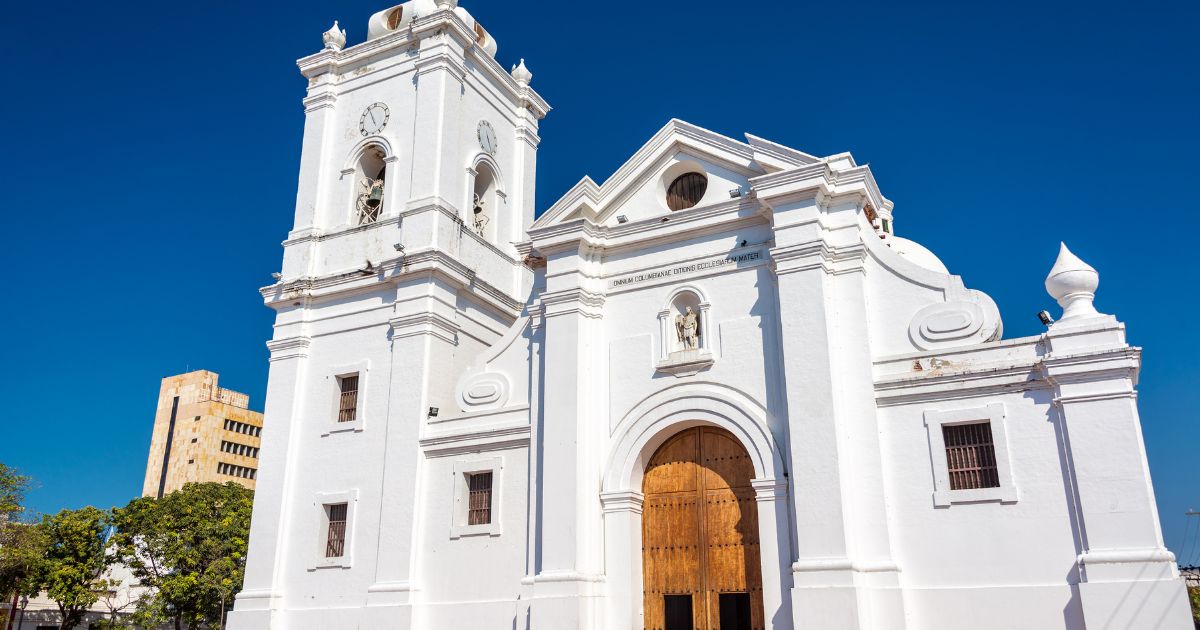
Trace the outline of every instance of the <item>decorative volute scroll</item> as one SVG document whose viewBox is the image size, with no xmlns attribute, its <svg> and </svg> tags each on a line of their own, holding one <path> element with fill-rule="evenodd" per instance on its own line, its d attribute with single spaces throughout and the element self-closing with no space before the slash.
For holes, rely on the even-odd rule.
<svg viewBox="0 0 1200 630">
<path fill-rule="evenodd" d="M 964 288 L 957 276 L 953 276 L 959 285 L 956 289 L 948 292 L 950 299 L 944 302 L 930 304 L 920 309 L 913 315 L 909 325 L 909 336 L 914 345 L 923 350 L 931 350 L 972 345 L 999 339 L 1003 331 L 997 307 L 989 296 L 981 292 Z"/>
<path fill-rule="evenodd" d="M 518 318 L 499 340 L 490 348 L 484 351 L 461 376 L 456 386 L 456 402 L 460 410 L 467 413 L 497 410 L 523 402 L 520 398 L 513 400 L 515 394 L 527 390 L 527 383 L 522 382 L 528 375 L 530 316 L 526 314 Z"/>
</svg>

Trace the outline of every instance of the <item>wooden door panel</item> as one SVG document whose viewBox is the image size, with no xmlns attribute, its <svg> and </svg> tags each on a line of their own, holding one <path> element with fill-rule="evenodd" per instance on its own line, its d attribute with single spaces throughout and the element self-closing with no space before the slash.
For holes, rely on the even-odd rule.
<svg viewBox="0 0 1200 630">
<path fill-rule="evenodd" d="M 757 505 L 752 487 L 753 466 L 746 452 L 733 436 L 724 431 L 707 427 L 686 430 L 669 439 L 652 457 L 643 480 L 643 569 L 645 629 L 662 630 L 665 624 L 664 596 L 690 594 L 696 630 L 718 630 L 720 626 L 720 593 L 747 593 L 750 599 L 752 628 L 764 628 L 758 538 Z"/>
</svg>

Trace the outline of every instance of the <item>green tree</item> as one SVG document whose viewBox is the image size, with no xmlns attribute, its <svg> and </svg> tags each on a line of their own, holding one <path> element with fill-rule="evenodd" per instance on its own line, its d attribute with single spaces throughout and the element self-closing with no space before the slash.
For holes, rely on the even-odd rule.
<svg viewBox="0 0 1200 630">
<path fill-rule="evenodd" d="M 117 532 L 114 538 L 119 555 L 144 585 L 152 587 L 154 594 L 140 598 L 135 616 L 139 624 L 148 625 L 171 621 L 177 630 L 198 628 L 202 624 L 212 626 L 222 623 L 224 609 L 242 587 L 253 495 L 251 491 L 233 482 L 225 483 L 192 483 L 159 499 L 143 497 L 113 511 Z"/>
<path fill-rule="evenodd" d="M 1192 610 L 1194 624 L 1196 628 L 1200 628 L 1200 587 L 1189 587 L 1188 592 Z"/>
<path fill-rule="evenodd" d="M 24 521 L 25 511 L 23 504 L 24 496 L 32 482 L 30 477 L 20 474 L 14 469 L 0 462 L 0 599 L 6 602 L 11 601 L 15 595 L 34 595 L 39 589 L 38 578 L 41 574 L 48 541 L 43 530 Z"/>
<path fill-rule="evenodd" d="M 25 494 L 29 489 L 31 482 L 31 477 L 19 474 L 17 470 L 0 462 L 0 520 L 13 520 L 20 516 L 24 511 L 23 503 Z"/>
<path fill-rule="evenodd" d="M 111 524 L 111 514 L 91 506 L 76 510 L 65 509 L 54 515 L 46 515 L 38 526 L 44 533 L 48 543 L 39 581 L 51 599 L 55 601 L 61 614 L 60 630 L 69 630 L 78 625 L 89 608 L 98 600 L 103 576 L 114 558 L 107 553 L 108 545 L 106 536 Z"/>
</svg>

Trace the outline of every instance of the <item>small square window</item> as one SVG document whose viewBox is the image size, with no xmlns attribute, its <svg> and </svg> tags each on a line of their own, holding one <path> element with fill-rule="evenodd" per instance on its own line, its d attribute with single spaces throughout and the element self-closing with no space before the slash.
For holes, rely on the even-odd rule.
<svg viewBox="0 0 1200 630">
<path fill-rule="evenodd" d="M 346 534 L 348 507 L 347 503 L 325 504 L 327 519 L 327 533 L 325 551 L 325 558 L 339 558 L 345 554 Z"/>
<path fill-rule="evenodd" d="M 934 507 L 946 508 L 953 505 L 986 502 L 1014 503 L 1019 500 L 1019 492 L 1015 482 L 1007 437 L 1005 409 L 1003 403 L 992 403 L 978 408 L 924 411 L 924 416 L 934 483 L 933 501 Z"/>
<path fill-rule="evenodd" d="M 952 491 L 1000 487 L 996 458 L 990 422 L 947 425 L 942 427 L 950 486 Z"/>
<path fill-rule="evenodd" d="M 357 410 L 359 382 L 359 375 L 357 373 L 338 377 L 339 399 L 339 403 L 337 419 L 338 422 L 354 422 L 357 418 Z"/>
<path fill-rule="evenodd" d="M 188 462 L 188 464 L 194 464 L 195 459 L 189 459 Z"/>
<path fill-rule="evenodd" d="M 491 523 L 492 517 L 492 482 L 493 476 L 492 471 L 468 474 L 468 486 L 469 490 L 468 505 L 468 525 L 482 525 Z"/>
<path fill-rule="evenodd" d="M 191 443 L 197 443 L 198 439 L 199 438 L 192 438 L 191 441 Z"/>
</svg>

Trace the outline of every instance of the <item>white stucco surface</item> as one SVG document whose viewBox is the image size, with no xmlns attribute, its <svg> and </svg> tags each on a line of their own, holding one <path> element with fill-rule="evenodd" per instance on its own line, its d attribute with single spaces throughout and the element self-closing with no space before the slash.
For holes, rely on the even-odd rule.
<svg viewBox="0 0 1200 630">
<path fill-rule="evenodd" d="M 894 234 L 894 204 L 881 193 L 870 169 L 846 153 L 820 158 L 751 135 L 740 141 L 672 119 L 603 184 L 585 178 L 533 220 L 538 122 L 548 111 L 523 63 L 509 74 L 494 61 L 495 43 L 456 2 L 412 1 L 395 29 L 386 26 L 390 8 L 371 17 L 369 40 L 342 48 L 337 42 L 298 63 L 309 85 L 295 222 L 285 241 L 281 278 L 261 293 L 277 313 L 246 585 L 228 622 L 234 630 L 361 628 L 621 629 L 642 628 L 641 477 L 653 450 L 684 427 L 724 427 L 743 444 L 754 466 L 766 619 L 775 629 L 1191 628 L 1185 591 L 1161 536 L 1137 412 L 1139 349 L 1126 344 L 1124 325 L 1092 307 L 1099 275 L 1065 250 L 1045 285 L 1066 313 L 1041 336 L 1005 340 L 996 303 L 949 271 L 928 248 Z M 994 437 L 999 487 L 959 490 L 948 486 L 942 426 L 987 421 Z M 380 219 L 360 226 L 355 211 L 355 167 L 368 149 L 388 164 Z M 467 523 L 466 478 L 481 471 L 493 472 L 492 523 Z M 703 174 L 708 187 L 696 206 L 671 212 L 664 197 L 672 180 L 687 172 Z M 348 503 L 346 552 L 325 558 L 325 504 Z M 487 229 L 472 227 L 475 177 L 494 173 Z M 356 418 L 338 423 L 338 376 L 360 375 Z M 698 348 L 683 349 L 673 319 L 686 304 L 701 322 Z M 359 117 L 373 103 L 385 103 L 391 115 L 382 131 L 364 134 Z M 498 145 L 490 152 L 478 141 L 481 120 L 495 130 Z"/>
</svg>

